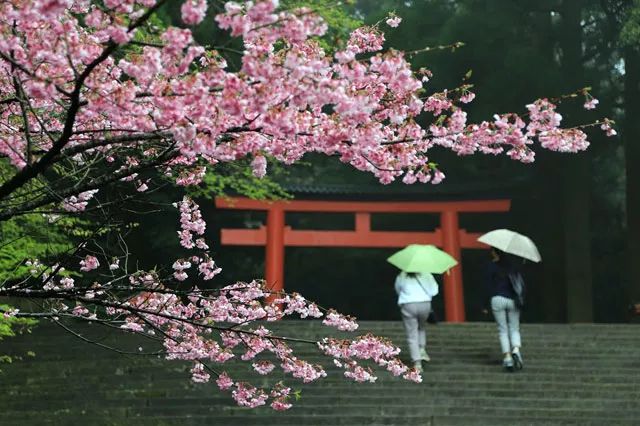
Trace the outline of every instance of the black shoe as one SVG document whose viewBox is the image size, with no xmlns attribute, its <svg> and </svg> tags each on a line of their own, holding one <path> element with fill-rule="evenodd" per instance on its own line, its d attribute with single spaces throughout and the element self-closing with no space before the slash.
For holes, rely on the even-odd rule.
<svg viewBox="0 0 640 426">
<path fill-rule="evenodd" d="M 518 352 L 514 353 L 512 353 L 512 355 L 514 367 L 515 370 L 522 370 L 523 366 L 523 362 L 521 354 Z"/>
</svg>

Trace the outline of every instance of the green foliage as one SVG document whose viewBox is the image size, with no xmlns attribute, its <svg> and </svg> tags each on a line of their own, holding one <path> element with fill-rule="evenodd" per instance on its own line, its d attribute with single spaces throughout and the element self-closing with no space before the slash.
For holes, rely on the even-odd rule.
<svg viewBox="0 0 640 426">
<path fill-rule="evenodd" d="M 328 28 L 327 33 L 323 37 L 318 40 L 322 48 L 330 54 L 343 45 L 349 37 L 349 33 L 363 24 L 362 20 L 357 17 L 355 12 L 355 1 L 349 0 L 344 1 L 330 0 L 285 0 L 281 2 L 281 7 L 287 9 L 292 9 L 304 7 L 311 9 L 323 18 L 327 24 Z"/>
<path fill-rule="evenodd" d="M 161 32 L 167 28 L 167 20 L 165 14 L 161 11 L 157 14 L 151 15 L 150 19 L 134 34 L 134 41 L 142 43 L 161 43 L 159 35 Z M 137 48 L 141 53 L 142 49 L 142 46 L 131 45 L 131 48 Z"/>
<path fill-rule="evenodd" d="M 29 268 L 23 263 L 27 259 L 44 259 L 55 256 L 71 249 L 75 238 L 85 236 L 88 232 L 79 219 L 64 217 L 57 220 L 55 224 L 50 224 L 44 216 L 32 214 L 34 215 L 19 216 L 7 221 L 0 223 L 0 240 L 2 244 L 0 248 L 0 283 L 25 277 L 28 273 Z"/>
<path fill-rule="evenodd" d="M 282 0 L 279 9 L 295 9 L 303 7 L 309 8 L 321 16 L 327 24 L 328 30 L 325 36 L 318 39 L 319 45 L 329 53 L 333 52 L 347 40 L 351 31 L 362 25 L 362 20 L 356 15 L 355 0 Z M 241 41 L 237 38 L 231 38 L 227 32 L 219 29 L 214 19 L 215 15 L 220 12 L 221 8 L 211 7 L 204 21 L 199 25 L 192 29 L 196 40 L 200 43 L 213 49 L 218 49 L 227 59 L 231 68 L 239 66 L 237 54 L 243 51 Z M 157 19 L 167 24 L 182 26 L 180 7 L 182 2 L 169 2 L 157 12 Z"/>
<path fill-rule="evenodd" d="M 23 262 L 28 259 L 36 259 L 44 260 L 58 256 L 74 247 L 76 241 L 88 237 L 92 233 L 89 222 L 73 216 L 59 216 L 52 220 L 54 216 L 47 217 L 42 214 L 34 212 L 30 214 L 16 216 L 11 219 L 0 222 L 0 286 L 5 282 L 24 278 L 28 273 L 29 268 Z M 5 161 L 0 160 L 0 181 L 4 181 L 14 173 L 14 168 Z M 34 188 L 28 186 L 15 194 L 16 199 L 27 197 Z"/>
<path fill-rule="evenodd" d="M 7 280 L 17 279 L 26 276 L 29 268 L 23 263 L 27 259 L 31 259 L 47 257 L 69 249 L 69 242 L 66 237 L 54 231 L 45 218 L 38 215 L 30 215 L 19 217 L 0 223 L 0 240 L 2 240 L 2 247 L 0 247 L 0 282 Z"/>
<path fill-rule="evenodd" d="M 0 304 L 0 342 L 6 337 L 12 337 L 19 333 L 30 332 L 31 328 L 37 324 L 37 320 L 30 318 L 23 318 L 12 316 L 5 317 L 2 313 L 10 311 L 14 308 L 5 304 Z M 0 354 L 0 364 L 5 363 L 13 363 L 14 357 L 4 354 Z M 35 352 L 29 351 L 26 356 L 35 356 Z"/>
<path fill-rule="evenodd" d="M 623 45 L 631 47 L 636 47 L 640 46 L 640 0 L 634 0 L 633 5 L 629 10 L 620 34 L 620 39 Z"/>
<path fill-rule="evenodd" d="M 233 162 L 235 163 L 222 164 L 206 174 L 202 184 L 197 187 L 192 187 L 188 189 L 188 193 L 193 197 L 198 198 L 211 198 L 222 195 L 233 193 L 255 199 L 269 199 L 273 200 L 278 199 L 290 198 L 290 195 L 285 192 L 280 185 L 269 176 L 262 178 L 258 178 L 253 175 L 250 167 L 244 162 Z M 283 171 L 275 165 L 269 173 L 277 175 Z"/>
<path fill-rule="evenodd" d="M 5 285 L 10 282 L 15 282 L 28 276 L 30 268 L 25 264 L 25 260 L 54 258 L 74 247 L 75 240 L 88 236 L 87 223 L 77 218 L 64 216 L 58 217 L 54 223 L 49 223 L 49 219 L 41 214 L 34 213 L 15 217 L 9 220 L 0 222 L 0 285 Z M 10 305 L 0 305 L 0 341 L 5 337 L 11 337 L 18 333 L 28 329 L 36 324 L 37 320 L 26 318 L 6 317 L 1 313 L 13 309 Z M 14 172 L 13 167 L 3 160 L 0 163 L 0 179 L 4 180 Z M 27 196 L 32 188 L 28 187 L 17 193 L 16 197 Z M 4 362 L 11 359 L 3 355 Z"/>
<path fill-rule="evenodd" d="M 12 337 L 16 335 L 16 332 L 21 333 L 19 332 L 27 331 L 38 323 L 35 319 L 27 318 L 23 318 L 12 316 L 6 317 L 0 313 L 0 341 L 7 337 Z M 14 308 L 5 304 L 0 304 L 0 312 L 6 312 L 10 311 Z"/>
</svg>

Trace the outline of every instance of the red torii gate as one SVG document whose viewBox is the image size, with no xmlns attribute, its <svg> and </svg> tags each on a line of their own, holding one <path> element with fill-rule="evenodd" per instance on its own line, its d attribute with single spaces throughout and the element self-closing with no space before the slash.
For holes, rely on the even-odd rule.
<svg viewBox="0 0 640 426">
<path fill-rule="evenodd" d="M 351 247 L 372 248 L 403 247 L 412 243 L 433 244 L 442 248 L 456 259 L 461 260 L 461 248 L 485 248 L 486 246 L 478 242 L 479 233 L 469 233 L 459 227 L 459 213 L 505 212 L 510 210 L 510 200 L 454 201 L 420 202 L 409 201 L 403 202 L 367 202 L 298 200 L 286 201 L 259 201 L 241 197 L 235 198 L 217 197 L 215 201 L 216 207 L 222 209 L 251 210 L 267 211 L 267 223 L 256 229 L 221 229 L 221 244 L 229 245 L 266 246 L 265 273 L 266 280 L 276 292 L 284 289 L 284 246 L 307 247 Z M 432 232 L 372 231 L 370 227 L 370 217 L 372 213 L 440 213 L 441 227 Z M 355 231 L 334 230 L 295 230 L 285 224 L 285 214 L 287 212 L 334 212 L 355 214 Z M 459 264 L 444 275 L 444 287 L 445 319 L 450 322 L 465 322 L 461 264 Z"/>
</svg>

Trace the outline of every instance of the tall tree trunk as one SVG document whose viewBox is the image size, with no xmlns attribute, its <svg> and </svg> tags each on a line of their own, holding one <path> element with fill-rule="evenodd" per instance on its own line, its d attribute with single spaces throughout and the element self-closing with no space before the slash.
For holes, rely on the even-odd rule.
<svg viewBox="0 0 640 426">
<path fill-rule="evenodd" d="M 548 190 L 557 187 L 562 178 L 564 159 L 556 153 L 540 149 L 536 155 L 537 159 L 533 166 L 536 171 L 536 187 L 537 196 L 532 198 L 529 207 L 530 211 L 537 211 L 538 231 L 536 238 L 536 242 L 539 246 L 543 258 L 543 262 L 535 267 L 541 272 L 541 281 L 530 283 L 531 289 L 535 286 L 538 290 L 539 298 L 530 302 L 540 304 L 541 320 L 545 322 L 566 322 L 566 311 L 564 253 L 564 236 L 562 215 L 560 211 L 563 199 L 561 190 Z M 557 43 L 554 33 L 551 14 L 547 11 L 555 5 L 548 1 L 528 4 L 535 12 L 534 30 L 541 40 L 540 51 L 544 53 L 546 62 L 552 64 Z M 554 90 L 560 90 L 557 86 Z"/>
<path fill-rule="evenodd" d="M 629 275 L 626 294 L 629 302 L 640 302 L 640 158 L 640 53 L 637 48 L 627 47 L 624 51 L 625 66 L 624 97 L 625 116 L 623 126 L 623 133 L 625 149 L 626 177 L 626 209 L 628 252 Z"/>
<path fill-rule="evenodd" d="M 593 318 L 592 273 L 590 221 L 591 175 L 590 154 L 588 150 L 565 160 L 562 183 L 563 201 L 562 206 L 564 229 L 564 249 L 567 310 L 567 321 L 572 322 L 592 322 Z M 562 25 L 560 34 L 560 45 L 562 49 L 562 70 L 567 79 L 565 88 L 572 91 L 584 84 L 584 72 L 582 56 L 582 30 L 581 23 L 584 0 L 564 0 L 561 7 Z M 576 121 L 580 119 L 580 114 L 571 117 Z"/>
</svg>

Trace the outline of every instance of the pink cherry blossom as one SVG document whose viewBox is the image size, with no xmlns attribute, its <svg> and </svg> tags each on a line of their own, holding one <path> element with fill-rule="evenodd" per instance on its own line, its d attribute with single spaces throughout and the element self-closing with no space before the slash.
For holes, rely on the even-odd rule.
<svg viewBox="0 0 640 426">
<path fill-rule="evenodd" d="M 62 206 L 64 210 L 71 212 L 80 212 L 85 210 L 90 200 L 91 200 L 99 190 L 91 190 L 80 193 L 76 196 L 72 196 L 64 200 Z"/>
<path fill-rule="evenodd" d="M 205 369 L 203 364 L 199 362 L 196 362 L 190 371 L 192 375 L 192 380 L 197 383 L 206 383 L 210 380 L 210 375 Z"/>
<path fill-rule="evenodd" d="M 89 310 L 84 306 L 80 304 L 79 304 L 77 305 L 76 305 L 72 311 L 71 310 L 72 315 L 79 316 L 84 316 L 89 315 Z"/>
<path fill-rule="evenodd" d="M 208 7 L 207 0 L 186 0 L 181 7 L 182 19 L 186 24 L 191 25 L 195 25 L 200 23 L 204 19 Z"/>
<path fill-rule="evenodd" d="M 81 266 L 80 270 L 86 272 L 96 269 L 100 266 L 100 264 L 98 260 L 95 256 L 89 255 L 87 255 L 84 259 L 80 261 L 80 266 Z"/>
<path fill-rule="evenodd" d="M 463 103 L 470 103 L 475 97 L 475 93 L 468 91 L 467 91 L 460 97 L 460 101 Z"/>
<path fill-rule="evenodd" d="M 292 407 L 291 403 L 286 402 L 286 399 L 282 398 L 277 398 L 271 403 L 271 407 L 275 410 L 278 411 L 282 411 L 287 410 Z"/>
<path fill-rule="evenodd" d="M 600 127 L 606 134 L 608 137 L 614 136 L 617 134 L 616 130 L 611 126 L 612 122 L 613 121 L 605 119 L 603 123 Z"/>
<path fill-rule="evenodd" d="M 406 380 L 412 381 L 416 383 L 422 383 L 423 380 L 421 374 L 415 369 L 411 369 L 411 370 L 404 374 L 403 377 Z"/>
<path fill-rule="evenodd" d="M 236 389 L 232 391 L 232 396 L 240 406 L 244 406 L 252 408 L 259 406 L 264 405 L 268 397 L 268 395 L 263 391 L 252 386 L 242 383 L 236 384 Z"/>
<path fill-rule="evenodd" d="M 595 98 L 592 97 L 584 103 L 584 108 L 588 110 L 590 110 L 595 109 L 598 104 L 599 104 L 599 100 Z"/>
<path fill-rule="evenodd" d="M 219 376 L 216 380 L 216 382 L 220 390 L 226 390 L 230 388 L 234 385 L 234 383 L 226 373 L 223 373 L 219 375 Z"/>
<path fill-rule="evenodd" d="M 353 317 L 345 316 L 333 310 L 332 310 L 327 313 L 325 318 L 323 321 L 323 325 L 334 327 L 342 331 L 355 331 L 358 327 L 358 325 Z"/>
<path fill-rule="evenodd" d="M 398 27 L 402 20 L 400 17 L 396 16 L 392 16 L 385 21 L 388 26 L 393 27 L 393 28 Z"/>
<path fill-rule="evenodd" d="M 198 267 L 199 271 L 202 276 L 203 280 L 210 280 L 214 278 L 218 274 L 223 270 L 216 266 L 215 262 L 209 258 L 209 259 L 200 263 Z"/>
<path fill-rule="evenodd" d="M 265 375 L 271 372 L 275 368 L 274 364 L 268 361 L 261 361 L 257 362 L 254 362 L 252 365 L 255 371 L 262 375 Z"/>
<path fill-rule="evenodd" d="M 267 161 L 265 157 L 261 155 L 257 155 L 252 161 L 251 165 L 254 176 L 261 178 L 265 176 L 267 172 Z"/>
<path fill-rule="evenodd" d="M 3 318 L 7 319 L 11 317 L 15 317 L 20 311 L 20 309 L 14 308 L 4 311 L 3 312 Z"/>
<path fill-rule="evenodd" d="M 64 277 L 60 279 L 60 285 L 62 289 L 67 289 L 65 290 L 72 289 L 74 286 L 74 279 L 69 277 Z"/>
<path fill-rule="evenodd" d="M 117 258 L 113 258 L 109 266 L 109 270 L 114 271 L 118 269 L 119 267 L 120 261 L 121 260 Z"/>
<path fill-rule="evenodd" d="M 203 235 L 206 228 L 206 224 L 201 215 L 198 205 L 189 198 L 185 196 L 182 201 L 176 204 L 180 210 L 180 220 L 182 231 L 178 232 L 182 246 L 190 249 L 195 247 L 195 243 L 193 241 L 193 234 L 199 235 Z"/>
</svg>

